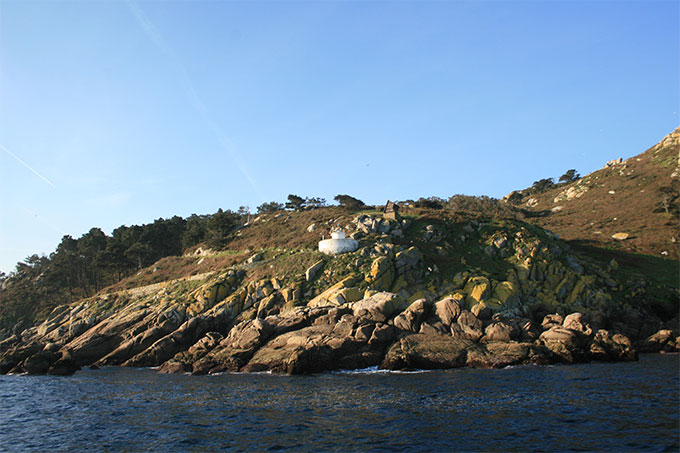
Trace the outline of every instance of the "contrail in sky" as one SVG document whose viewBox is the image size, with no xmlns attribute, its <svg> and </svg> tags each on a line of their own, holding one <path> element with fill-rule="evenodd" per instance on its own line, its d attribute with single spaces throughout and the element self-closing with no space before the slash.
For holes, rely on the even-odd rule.
<svg viewBox="0 0 680 453">
<path fill-rule="evenodd" d="M 7 153 L 27 168 L 36 175 L 47 183 L 54 188 L 56 188 L 56 186 L 49 180 L 45 177 L 43 176 L 30 166 L 24 161 L 19 157 L 10 151 L 6 148 L 4 146 L 0 145 L 0 149 L 4 150 Z"/>
<path fill-rule="evenodd" d="M 257 193 L 261 195 L 256 181 L 250 172 L 241 156 L 223 131 L 219 124 L 214 121 L 208 111 L 205 105 L 199 96 L 184 66 L 178 57 L 167 44 L 158 30 L 148 18 L 138 4 L 133 0 L 128 0 L 127 4 L 135 17 L 140 27 L 151 41 L 164 53 L 171 58 L 177 69 L 185 84 L 186 94 L 190 102 L 216 137 L 221 147 L 228 152 L 238 169 Z"/>
</svg>

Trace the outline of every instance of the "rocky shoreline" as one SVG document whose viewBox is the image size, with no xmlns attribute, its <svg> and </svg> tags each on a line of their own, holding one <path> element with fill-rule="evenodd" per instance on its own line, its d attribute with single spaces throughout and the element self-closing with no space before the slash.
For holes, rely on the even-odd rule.
<svg viewBox="0 0 680 453">
<path fill-rule="evenodd" d="M 355 369 L 377 366 L 385 370 L 441 369 L 461 367 L 498 368 L 513 365 L 637 360 L 638 352 L 677 352 L 680 339 L 672 330 L 662 330 L 634 346 L 627 336 L 596 327 L 581 313 L 546 315 L 540 323 L 531 319 L 508 317 L 477 304 L 471 312 L 455 297 L 446 297 L 432 304 L 423 299 L 408 303 L 394 293 L 380 292 L 356 302 L 338 306 L 316 307 L 297 307 L 284 313 L 244 320 L 235 324 L 224 334 L 224 312 L 195 316 L 181 323 L 174 312 L 158 314 L 143 309 L 123 310 L 104 320 L 64 344 L 59 343 L 59 323 L 54 323 L 51 330 L 37 328 L 21 337 L 14 335 L 0 342 L 0 373 L 13 373 L 68 375 L 85 366 L 99 367 L 106 366 L 159 367 L 159 372 L 205 374 L 229 371 L 301 374 L 343 369 Z"/>
<path fill-rule="evenodd" d="M 388 219 L 360 214 L 344 227 L 363 246 L 357 251 L 330 257 L 308 250 L 263 250 L 225 271 L 99 295 L 55 308 L 42 323 L 0 340 L 0 373 L 69 374 L 85 366 L 157 367 L 164 373 L 270 372 L 296 374 L 377 366 L 389 370 L 434 369 L 464 367 L 499 368 L 514 365 L 636 360 L 638 352 L 678 351 L 677 318 L 659 317 L 646 305 L 647 283 L 624 277 L 613 259 L 605 269 L 590 260 L 580 261 L 554 233 L 511 222 L 482 223 L 472 220 L 456 223 Z M 295 265 L 306 256 L 306 271 Z M 285 221 L 274 217 L 259 222 Z"/>
</svg>

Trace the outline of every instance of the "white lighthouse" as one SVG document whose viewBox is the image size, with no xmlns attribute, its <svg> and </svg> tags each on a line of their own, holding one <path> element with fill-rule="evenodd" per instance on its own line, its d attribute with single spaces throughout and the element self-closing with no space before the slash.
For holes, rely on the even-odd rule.
<svg viewBox="0 0 680 453">
<path fill-rule="evenodd" d="M 356 251 L 358 247 L 358 243 L 355 239 L 347 238 L 345 234 L 341 229 L 337 229 L 331 232 L 331 239 L 323 240 L 319 242 L 319 251 L 326 254 L 338 254 Z"/>
</svg>

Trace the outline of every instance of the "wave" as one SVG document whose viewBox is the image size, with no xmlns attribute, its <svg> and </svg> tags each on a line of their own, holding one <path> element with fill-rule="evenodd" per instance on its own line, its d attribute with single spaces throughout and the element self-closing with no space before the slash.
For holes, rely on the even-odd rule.
<svg viewBox="0 0 680 453">
<path fill-rule="evenodd" d="M 372 366 L 367 368 L 348 370 L 338 370 L 330 371 L 323 374 L 410 374 L 429 373 L 437 370 L 416 369 L 414 370 L 391 370 L 381 369 L 377 366 Z"/>
</svg>

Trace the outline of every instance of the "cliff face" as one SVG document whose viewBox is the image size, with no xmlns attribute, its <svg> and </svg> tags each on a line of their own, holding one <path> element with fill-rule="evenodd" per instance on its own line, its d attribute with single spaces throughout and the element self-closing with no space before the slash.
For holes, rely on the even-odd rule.
<svg viewBox="0 0 680 453">
<path fill-rule="evenodd" d="M 646 350 L 677 350 L 677 332 L 665 330 L 652 337 L 677 310 L 677 288 L 656 285 L 652 297 L 643 298 L 648 283 L 632 280 L 626 265 L 613 260 L 605 264 L 576 251 L 549 231 L 512 219 L 481 220 L 458 214 L 415 210 L 400 220 L 387 220 L 376 212 L 328 219 L 300 230 L 324 230 L 339 223 L 361 244 L 358 251 L 329 257 L 305 247 L 262 249 L 252 256 L 235 250 L 235 256 L 250 256 L 229 268 L 132 289 L 112 291 L 56 308 L 44 322 L 0 342 L 0 372 L 65 374 L 83 366 L 154 366 L 165 372 L 211 373 L 225 371 L 304 373 L 344 368 L 360 368 L 377 365 L 387 369 L 446 368 L 462 366 L 493 367 L 531 363 L 575 362 L 593 360 L 633 360 L 638 356 L 633 343 Z M 240 232 L 242 238 L 263 233 L 257 230 L 301 228 L 284 215 L 263 216 Z M 184 258 L 198 263 L 207 258 L 205 253 Z"/>
</svg>

